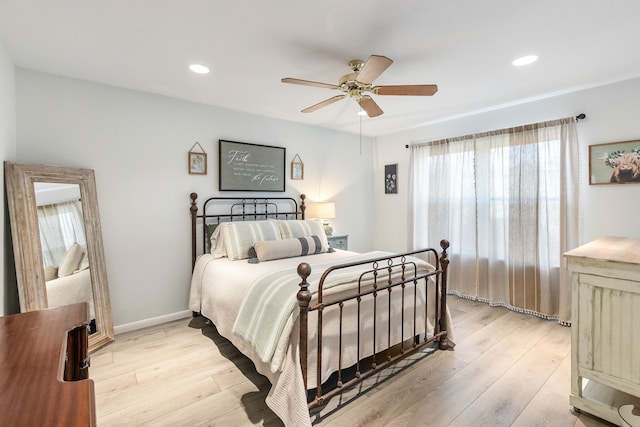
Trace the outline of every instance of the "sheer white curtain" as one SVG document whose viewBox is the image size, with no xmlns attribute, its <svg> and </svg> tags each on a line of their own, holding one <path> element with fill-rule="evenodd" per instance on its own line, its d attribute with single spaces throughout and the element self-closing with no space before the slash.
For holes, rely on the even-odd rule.
<svg viewBox="0 0 640 427">
<path fill-rule="evenodd" d="M 42 248 L 44 267 L 51 265 L 58 266 L 68 249 L 73 243 L 77 243 L 82 246 L 87 244 L 86 242 L 81 201 L 71 201 L 50 205 L 37 207 L 40 238 Z"/>
<path fill-rule="evenodd" d="M 575 117 L 560 120 L 421 144 L 411 145 L 411 158 L 409 212 L 409 241 L 412 248 L 428 247 L 446 237 L 451 243 L 451 255 L 449 292 L 461 296 L 568 323 L 571 315 L 570 280 L 562 254 L 578 245 L 578 185 L 579 179 L 578 146 Z"/>
</svg>

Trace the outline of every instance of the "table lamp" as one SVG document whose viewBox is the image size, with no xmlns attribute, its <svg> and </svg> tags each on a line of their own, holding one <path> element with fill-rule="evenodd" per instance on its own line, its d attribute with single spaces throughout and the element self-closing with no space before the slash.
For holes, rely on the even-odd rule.
<svg viewBox="0 0 640 427">
<path fill-rule="evenodd" d="M 310 218 L 316 218 L 321 220 L 326 234 L 327 236 L 331 236 L 333 233 L 333 229 L 330 224 L 329 219 L 335 219 L 335 202 L 316 202 L 308 206 L 307 213 Z"/>
</svg>

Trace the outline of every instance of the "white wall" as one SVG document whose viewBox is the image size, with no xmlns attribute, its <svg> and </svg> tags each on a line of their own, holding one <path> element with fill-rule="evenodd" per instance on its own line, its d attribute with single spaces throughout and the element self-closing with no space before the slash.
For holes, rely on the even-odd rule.
<svg viewBox="0 0 640 427">
<path fill-rule="evenodd" d="M 370 250 L 372 219 L 361 214 L 372 210 L 372 140 L 366 138 L 361 155 L 358 136 L 208 106 L 169 98 L 21 69 L 16 69 L 17 109 L 17 161 L 89 168 L 95 171 L 114 322 L 117 328 L 183 312 L 187 307 L 191 262 L 190 239 L 189 195 L 193 190 L 203 198 L 217 194 L 217 161 L 218 139 L 282 146 L 287 148 L 287 195 L 296 196 L 302 192 L 312 199 L 326 199 L 336 201 L 337 218 L 332 221 L 336 232 L 349 234 L 350 248 L 359 251 Z M 187 152 L 197 140 L 208 154 L 208 176 L 189 175 L 187 171 Z M 305 164 L 305 180 L 289 181 L 289 163 L 297 152 Z"/>
<path fill-rule="evenodd" d="M 587 118 L 579 122 L 578 127 L 581 150 L 581 244 L 608 235 L 640 237 L 640 223 L 637 215 L 640 204 L 640 185 L 588 185 L 588 145 L 640 139 L 640 104 L 637 98 L 640 91 L 640 78 L 627 81 L 579 91 L 550 98 L 425 126 L 401 133 L 380 137 L 375 141 L 374 172 L 375 180 L 374 193 L 376 217 L 374 246 L 398 250 L 407 250 L 407 225 L 406 220 L 408 188 L 409 150 L 404 146 L 413 142 L 428 141 L 572 116 L 585 112 Z M 382 186 L 382 178 L 385 164 L 399 163 L 399 195 L 385 195 Z"/>
<path fill-rule="evenodd" d="M 16 121 L 15 68 L 13 62 L 6 52 L 2 44 L 0 42 L 0 155 L 3 160 L 15 160 L 16 140 Z M 17 312 L 19 310 L 14 273 L 12 250 L 11 245 L 4 240 L 10 240 L 10 232 L 9 223 L 6 216 L 6 202 L 3 203 L 0 213 L 0 241 L 4 243 L 0 245 L 0 276 L 3 280 L 0 289 L 0 316 Z M 0 175 L 0 188 L 4 190 L 4 171 Z"/>
</svg>

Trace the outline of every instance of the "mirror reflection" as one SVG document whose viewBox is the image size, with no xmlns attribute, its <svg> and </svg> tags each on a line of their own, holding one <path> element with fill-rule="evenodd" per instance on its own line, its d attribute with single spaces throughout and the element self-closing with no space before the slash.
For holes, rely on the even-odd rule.
<svg viewBox="0 0 640 427">
<path fill-rule="evenodd" d="M 34 185 L 40 242 L 42 254 L 47 301 L 49 308 L 82 302 L 89 302 L 90 320 L 89 334 L 96 333 L 95 312 L 91 287 L 91 278 L 84 226 L 83 211 L 79 184 L 72 184 L 41 182 L 35 182 Z"/>
</svg>

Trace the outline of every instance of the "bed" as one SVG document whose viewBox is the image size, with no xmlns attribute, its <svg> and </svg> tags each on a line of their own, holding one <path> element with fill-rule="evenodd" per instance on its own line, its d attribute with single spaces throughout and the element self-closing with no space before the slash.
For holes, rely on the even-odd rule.
<svg viewBox="0 0 640 427">
<path fill-rule="evenodd" d="M 273 385 L 265 402 L 286 425 L 306 426 L 311 424 L 310 412 L 323 407 L 330 398 L 427 345 L 449 350 L 454 344 L 450 316 L 446 305 L 447 251 L 449 244 L 443 239 L 440 251 L 428 249 L 399 254 L 376 251 L 362 254 L 329 247 L 321 222 L 305 218 L 305 196 L 301 195 L 300 202 L 290 197 L 253 198 L 211 197 L 198 207 L 197 194 L 192 193 L 190 206 L 192 229 L 192 275 L 189 308 L 212 321 L 219 333 L 253 361 L 258 372 L 266 376 Z"/>
<path fill-rule="evenodd" d="M 77 243 L 73 243 L 68 249 L 61 260 L 58 266 L 49 266 L 44 269 L 44 275 L 47 299 L 47 305 L 49 308 L 78 303 L 85 302 L 89 303 L 90 318 L 92 321 L 92 327 L 95 323 L 95 312 L 92 293 L 91 276 L 88 259 L 86 255 L 86 247 L 82 246 Z"/>
</svg>

